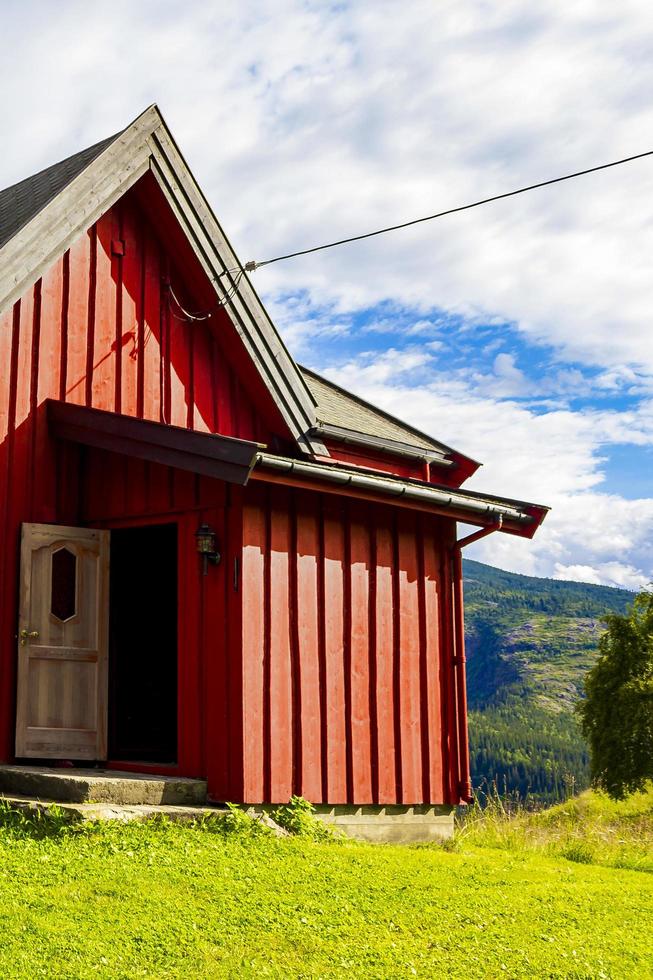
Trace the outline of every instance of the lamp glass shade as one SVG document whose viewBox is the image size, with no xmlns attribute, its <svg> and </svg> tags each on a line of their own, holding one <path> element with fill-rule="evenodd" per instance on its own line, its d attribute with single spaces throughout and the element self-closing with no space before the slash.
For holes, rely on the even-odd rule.
<svg viewBox="0 0 653 980">
<path fill-rule="evenodd" d="M 216 534 L 210 526 L 206 524 L 200 525 L 195 534 L 197 553 L 206 554 L 213 554 L 216 550 Z"/>
</svg>

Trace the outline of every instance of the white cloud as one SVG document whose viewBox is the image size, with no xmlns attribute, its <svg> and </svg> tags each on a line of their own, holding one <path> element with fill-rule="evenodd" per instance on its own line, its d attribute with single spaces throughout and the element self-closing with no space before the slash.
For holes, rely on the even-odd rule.
<svg viewBox="0 0 653 980">
<path fill-rule="evenodd" d="M 561 563 L 555 563 L 555 578 L 593 584 L 610 584 L 635 591 L 645 588 L 651 584 L 649 579 L 631 566 L 616 562 L 602 564 L 596 568 L 586 565 L 565 565 Z"/>
<path fill-rule="evenodd" d="M 495 356 L 492 368 L 492 374 L 486 375 L 476 374 L 474 378 L 478 390 L 497 398 L 516 398 L 533 395 L 533 382 L 525 376 L 522 370 L 517 367 L 514 355 L 503 352 Z"/>
<path fill-rule="evenodd" d="M 518 0 L 488 3 L 477 0 L 409 0 L 398 15 L 391 1 L 319 6 L 295 0 L 211 4 L 116 0 L 111 6 L 33 1 L 3 10 L 2 131 L 5 135 L 0 183 L 6 183 L 120 127 L 151 101 L 159 100 L 201 183 L 245 258 L 261 258 L 391 223 L 649 148 L 644 139 L 653 129 L 651 34 L 653 11 L 640 0 L 625 0 L 614 8 L 556 0 L 542 7 Z M 556 345 L 568 355 L 605 367 L 642 365 L 653 373 L 649 257 L 653 250 L 653 162 L 647 160 L 359 244 L 259 270 L 255 282 L 266 295 L 307 288 L 315 299 L 349 310 L 385 299 L 514 321 L 530 338 Z"/>
<path fill-rule="evenodd" d="M 516 402 L 486 395 L 473 384 L 432 368 L 430 377 L 415 388 L 411 376 L 416 367 L 428 372 L 430 364 L 415 352 L 387 352 L 379 356 L 363 355 L 325 373 L 333 380 L 484 463 L 467 486 L 551 506 L 551 511 L 532 542 L 502 534 L 490 536 L 472 547 L 469 555 L 498 566 L 545 577 L 576 577 L 580 566 L 594 570 L 586 580 L 632 588 L 642 587 L 653 579 L 653 498 L 634 500 L 601 490 L 603 454 L 612 443 L 653 446 L 653 416 L 650 403 L 645 403 L 638 412 L 554 410 L 540 413 Z"/>
</svg>

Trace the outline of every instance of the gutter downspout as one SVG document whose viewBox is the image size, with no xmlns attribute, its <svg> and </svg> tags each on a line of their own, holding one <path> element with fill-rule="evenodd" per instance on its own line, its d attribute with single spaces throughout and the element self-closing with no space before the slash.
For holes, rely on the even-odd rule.
<svg viewBox="0 0 653 980">
<path fill-rule="evenodd" d="M 462 562 L 462 548 L 502 528 L 503 516 L 499 515 L 496 523 L 474 532 L 455 542 L 450 550 L 454 605 L 453 659 L 456 694 L 459 776 L 458 792 L 461 801 L 472 802 L 473 798 L 471 783 L 467 718 L 466 665 L 464 631 L 464 608 Z"/>
</svg>

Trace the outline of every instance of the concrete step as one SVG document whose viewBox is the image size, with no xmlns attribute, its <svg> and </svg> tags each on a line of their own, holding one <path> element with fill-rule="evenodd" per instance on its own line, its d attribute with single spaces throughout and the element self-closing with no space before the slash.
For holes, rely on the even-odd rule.
<svg viewBox="0 0 653 980">
<path fill-rule="evenodd" d="M 173 776 L 157 776 L 98 769 L 52 768 L 36 766 L 19 766 L 1 765 L 0 770 L 0 794 L 11 797 L 28 797 L 40 800 L 59 802 L 149 806 L 165 805 L 172 806 L 195 806 L 205 804 L 207 797 L 206 781 Z"/>
<path fill-rule="evenodd" d="M 156 804 L 127 804 L 88 802 L 84 803 L 72 802 L 47 801 L 31 797 L 0 794 L 0 800 L 5 807 L 28 814 L 56 815 L 71 823 L 83 823 L 99 821 L 141 822 L 157 817 L 163 816 L 172 821 L 190 822 L 202 820 L 208 817 L 225 816 L 229 811 L 225 806 L 191 806 Z"/>
</svg>

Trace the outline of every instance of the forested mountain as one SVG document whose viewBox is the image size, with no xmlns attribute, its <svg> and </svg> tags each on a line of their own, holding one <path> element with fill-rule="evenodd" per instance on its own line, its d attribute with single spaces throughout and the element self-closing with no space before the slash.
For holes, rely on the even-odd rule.
<svg viewBox="0 0 653 980">
<path fill-rule="evenodd" d="M 596 659 L 603 618 L 608 612 L 625 612 L 635 595 L 622 589 L 518 575 L 470 560 L 464 560 L 468 695 L 471 763 L 474 786 L 496 781 L 500 789 L 550 802 L 563 798 L 571 787 L 582 789 L 588 785 L 588 754 L 572 709 L 582 693 L 583 676 Z"/>
</svg>

